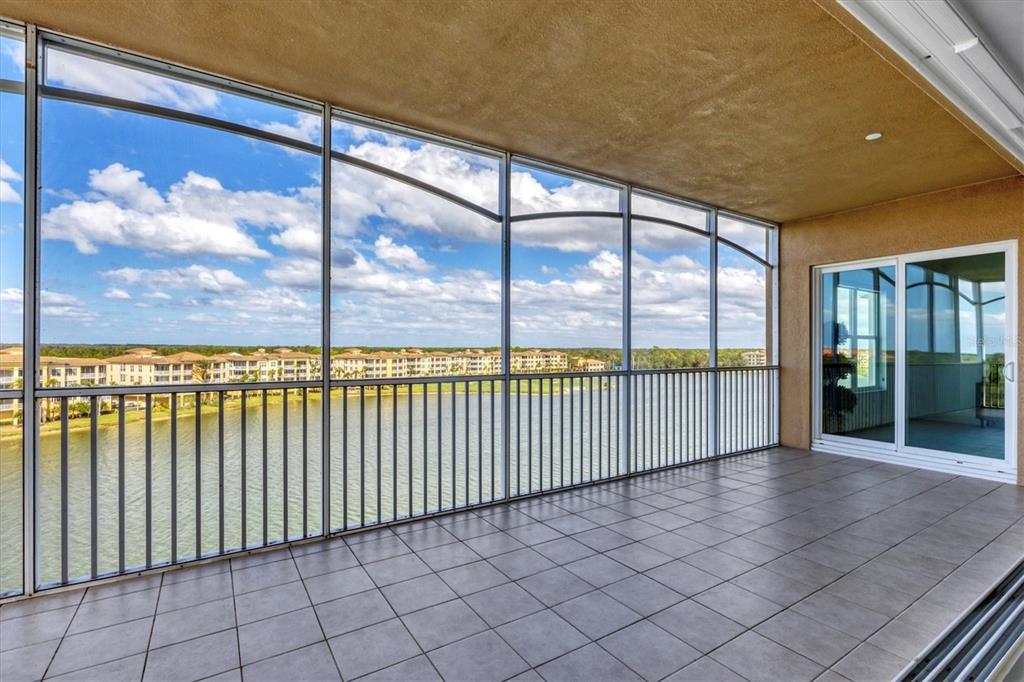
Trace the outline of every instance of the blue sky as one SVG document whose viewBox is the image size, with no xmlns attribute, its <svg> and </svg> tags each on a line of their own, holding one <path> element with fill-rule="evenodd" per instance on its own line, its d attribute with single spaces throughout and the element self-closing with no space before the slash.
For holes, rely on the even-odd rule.
<svg viewBox="0 0 1024 682">
<path fill-rule="evenodd" d="M 42 342 L 318 345 L 320 338 L 320 160 L 315 155 L 189 124 L 47 99 L 41 106 L 41 224 Z M 500 223 L 410 186 L 335 160 L 332 169 L 332 345 L 495 347 L 500 341 Z M 513 345 L 526 346 L 617 346 L 621 344 L 622 249 L 620 220 L 567 218 L 513 223 L 512 276 Z M 650 223 L 634 225 L 634 345 L 701 347 L 707 343 L 707 239 L 669 227 Z M 48 83 L 196 112 L 316 143 L 321 139 L 319 118 L 306 112 L 52 51 L 47 56 Z M 498 159 L 335 121 L 331 131 L 334 148 L 437 185 L 493 212 L 498 209 Z M 20 96 L 3 94 L 0 156 L 6 163 L 7 202 L 2 203 L 2 342 L 18 341 L 20 328 L 21 149 Z M 512 176 L 513 214 L 567 210 L 618 211 L 617 189 L 516 166 Z M 763 327 L 763 274 L 740 254 L 723 254 L 724 309 L 731 318 L 721 322 L 723 345 L 752 346 L 751 321 Z M 671 204 L 647 201 L 644 211 L 694 223 L 704 218 Z M 9 42 L 0 51 L 0 61 L 9 72 L 18 59 Z"/>
</svg>

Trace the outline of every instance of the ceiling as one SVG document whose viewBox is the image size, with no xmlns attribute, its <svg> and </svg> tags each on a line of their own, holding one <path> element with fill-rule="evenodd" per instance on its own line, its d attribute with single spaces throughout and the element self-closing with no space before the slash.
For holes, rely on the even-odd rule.
<svg viewBox="0 0 1024 682">
<path fill-rule="evenodd" d="M 855 33 L 832 0 L 759 0 L 755 2 L 586 0 L 342 0 L 250 0 L 243 4 L 227 0 L 128 2 L 121 0 L 0 0 L 0 14 L 88 39 L 341 106 L 362 113 L 543 159 L 778 221 L 831 213 L 905 196 L 1017 174 L 1009 156 L 940 97 L 893 64 L 883 45 Z M 865 134 L 883 131 L 882 140 L 866 143 Z"/>
</svg>

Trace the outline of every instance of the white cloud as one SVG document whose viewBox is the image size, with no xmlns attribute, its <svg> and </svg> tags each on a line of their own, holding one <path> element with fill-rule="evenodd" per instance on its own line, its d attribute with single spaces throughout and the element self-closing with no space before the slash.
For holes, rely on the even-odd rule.
<svg viewBox="0 0 1024 682">
<path fill-rule="evenodd" d="M 79 298 L 71 294 L 44 289 L 41 293 L 40 306 L 40 313 L 43 318 L 61 318 L 83 322 L 91 321 L 96 317 L 83 303 Z"/>
<path fill-rule="evenodd" d="M 220 99 L 217 91 L 197 85 L 122 66 L 109 62 L 92 59 L 56 49 L 47 51 L 47 79 L 48 83 L 95 93 L 180 109 L 192 112 L 209 112 L 217 109 Z"/>
<path fill-rule="evenodd" d="M 0 180 L 20 181 L 22 178 L 20 174 L 2 158 L 0 158 Z"/>
<path fill-rule="evenodd" d="M 104 294 L 104 298 L 115 300 L 127 300 L 132 298 L 130 293 L 120 288 L 110 288 Z"/>
<path fill-rule="evenodd" d="M 255 122 L 250 124 L 265 131 L 311 143 L 319 143 L 321 135 L 321 121 L 319 117 L 308 113 L 296 112 L 292 123 L 276 122 L 269 122 L 265 123 Z"/>
<path fill-rule="evenodd" d="M 246 281 L 227 268 L 213 268 L 202 265 L 195 264 L 187 267 L 162 269 L 143 269 L 128 267 L 99 273 L 105 278 L 116 283 L 129 286 L 143 286 L 154 290 L 165 289 L 178 289 L 199 290 L 211 293 L 220 293 L 238 290 L 246 285 Z"/>
<path fill-rule="evenodd" d="M 166 293 L 161 291 L 152 291 L 154 292 L 149 292 L 143 295 L 147 298 L 159 300 L 173 300 L 173 297 Z"/>
<path fill-rule="evenodd" d="M 425 272 L 431 270 L 432 266 L 420 257 L 414 248 L 408 245 L 397 244 L 389 237 L 380 235 L 374 244 L 374 252 L 377 259 L 395 268 L 406 269 L 418 272 Z"/>
<path fill-rule="evenodd" d="M 163 196 L 144 182 L 142 173 L 115 162 L 104 169 L 90 171 L 89 185 L 93 192 L 87 197 L 62 204 L 48 211 L 42 218 L 43 238 L 71 241 L 81 253 L 97 253 L 99 243 L 130 247 L 149 253 L 167 253 L 180 256 L 214 255 L 232 258 L 270 257 L 270 253 L 260 247 L 247 230 L 247 226 L 277 230 L 271 237 L 271 241 L 299 252 L 319 252 L 320 217 L 318 205 L 301 194 L 279 194 L 267 191 L 236 191 L 225 189 L 218 180 L 190 172 Z"/>
<path fill-rule="evenodd" d="M 17 171 L 0 157 L 0 203 L 6 203 L 21 204 L 21 196 L 11 183 L 21 181 L 21 176 Z"/>
</svg>

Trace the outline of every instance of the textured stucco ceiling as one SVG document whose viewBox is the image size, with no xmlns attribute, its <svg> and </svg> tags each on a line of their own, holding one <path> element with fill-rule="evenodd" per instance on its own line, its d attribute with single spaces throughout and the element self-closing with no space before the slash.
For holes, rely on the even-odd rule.
<svg viewBox="0 0 1024 682">
<path fill-rule="evenodd" d="M 828 0 L 651 0 L 175 0 L 0 0 L 0 14 L 96 41 L 335 104 L 348 109 L 506 149 L 780 221 L 838 211 L 915 194 L 1012 175 L 1017 172 L 992 147 L 839 20 Z M 863 135 L 879 129 L 885 135 L 879 142 L 865 143 Z"/>
</svg>

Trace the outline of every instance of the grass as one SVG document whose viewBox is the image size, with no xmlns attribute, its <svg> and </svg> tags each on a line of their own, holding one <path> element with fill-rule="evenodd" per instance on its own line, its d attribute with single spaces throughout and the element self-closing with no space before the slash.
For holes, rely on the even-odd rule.
<svg viewBox="0 0 1024 682">
<path fill-rule="evenodd" d="M 438 394 L 435 386 L 440 386 L 442 395 L 451 393 L 453 387 L 450 382 L 437 382 L 430 384 L 368 386 L 364 387 L 364 397 L 374 397 L 379 387 L 382 396 L 426 395 L 431 396 Z M 553 382 L 539 379 L 510 382 L 510 395 L 543 395 L 563 393 L 567 388 Z M 40 436 L 60 434 L 59 401 L 53 400 L 49 412 L 51 418 L 40 426 Z M 151 411 L 151 419 L 154 423 L 170 420 L 170 407 L 166 396 L 154 399 Z M 68 432 L 88 431 L 92 426 L 87 414 L 69 415 Z M 116 428 L 119 420 L 118 411 L 113 410 L 100 413 L 97 422 L 97 428 Z M 144 421 L 145 413 L 140 401 L 131 401 L 141 406 L 125 409 L 124 420 L 126 425 Z M 456 394 L 467 393 L 474 394 L 478 392 L 478 381 L 457 381 L 454 386 Z M 179 416 L 191 416 L 194 412 L 194 398 L 188 393 L 189 401 L 178 406 Z M 241 407 L 240 397 L 234 397 L 227 393 L 225 399 L 225 410 L 238 411 Z M 272 391 L 267 394 L 267 406 L 281 405 L 283 398 L 282 392 Z M 218 404 L 203 402 L 200 412 L 204 415 L 217 415 Z M 292 389 L 288 397 L 290 403 L 301 403 L 301 391 Z M 10 429 L 2 440 L 21 439 L 20 430 Z M 491 380 L 484 380 L 479 383 L 480 393 L 490 393 Z M 581 377 L 572 379 L 573 388 L 584 388 L 588 385 Z M 359 397 L 359 387 L 348 387 L 348 398 Z M 260 397 L 248 398 L 247 404 L 253 406 L 262 404 Z M 342 388 L 331 389 L 331 398 L 341 398 Z M 318 401 L 319 391 L 308 395 L 311 401 Z M 500 381 L 494 380 L 495 394 L 500 392 Z"/>
</svg>

